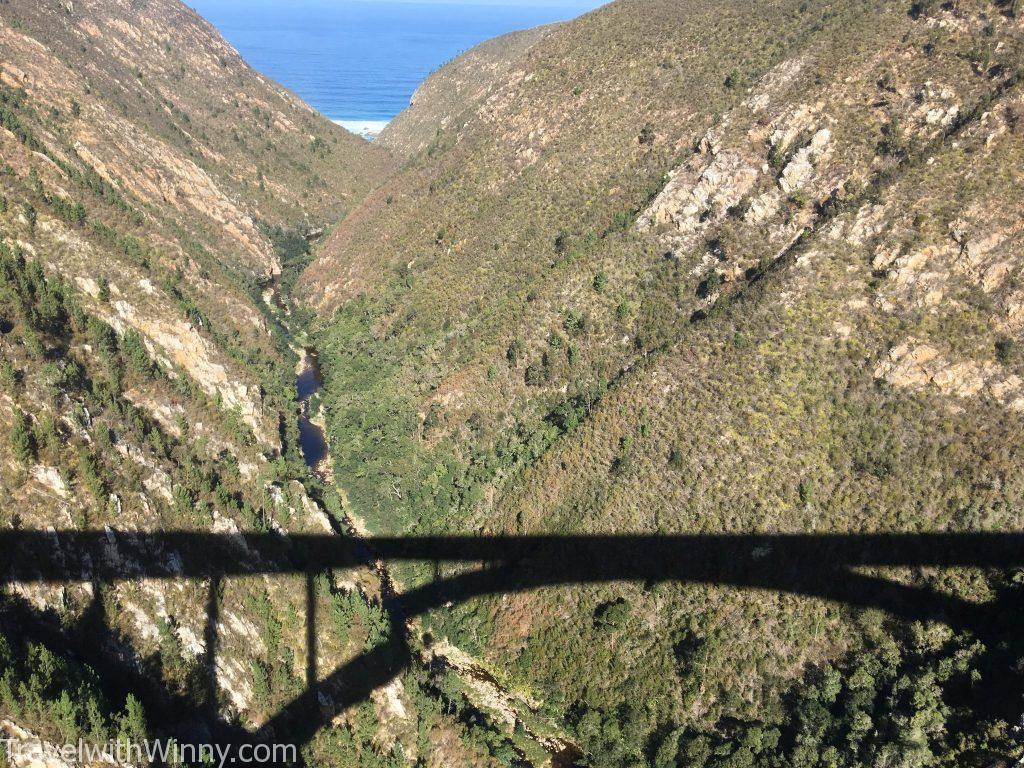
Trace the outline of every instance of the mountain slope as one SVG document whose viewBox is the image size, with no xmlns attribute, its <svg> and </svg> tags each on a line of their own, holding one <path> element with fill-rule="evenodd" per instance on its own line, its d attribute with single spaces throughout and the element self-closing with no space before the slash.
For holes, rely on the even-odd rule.
<svg viewBox="0 0 1024 768">
<path fill-rule="evenodd" d="M 357 514 L 379 531 L 494 533 L 682 533 L 1020 530 L 1020 303 L 1020 23 L 1002 3 L 680 3 L 622 0 L 548 33 L 461 120 L 453 122 L 338 228 L 300 282 L 323 317 L 318 342 L 327 377 L 327 416 L 337 477 Z M 479 599 L 431 614 L 428 630 L 481 657 L 505 684 L 534 696 L 540 710 L 564 723 L 595 765 L 774 765 L 978 763 L 1016 759 L 1014 676 L 1001 673 L 1021 655 L 1017 645 L 928 623 L 910 627 L 872 612 L 803 597 L 710 586 L 623 585 L 551 589 Z M 907 569 L 896 579 L 983 603 L 1010 590 L 1006 575 Z M 407 587 L 435 575 L 411 567 L 400 574 Z M 965 679 L 993 681 L 988 694 Z M 736 563 L 761 555 L 736 550 Z"/>
<path fill-rule="evenodd" d="M 448 129 L 467 110 L 475 106 L 486 94 L 491 85 L 519 61 L 528 50 L 550 30 L 553 26 L 542 26 L 526 30 L 512 32 L 487 41 L 467 51 L 432 74 L 420 85 L 412 96 L 410 106 L 388 123 L 376 141 L 401 157 L 409 157 L 426 148 L 440 130 Z"/>
</svg>

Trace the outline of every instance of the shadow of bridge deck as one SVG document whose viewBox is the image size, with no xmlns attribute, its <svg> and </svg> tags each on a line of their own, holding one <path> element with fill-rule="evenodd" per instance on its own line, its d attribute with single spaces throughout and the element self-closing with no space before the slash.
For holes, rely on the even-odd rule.
<svg viewBox="0 0 1024 768">
<path fill-rule="evenodd" d="M 859 607 L 874 607 L 906 620 L 939 621 L 957 628 L 976 629 L 987 626 L 998 606 L 977 604 L 923 586 L 909 585 L 864 572 L 879 567 L 947 568 L 964 567 L 1006 569 L 1024 566 L 1024 533 L 666 535 L 387 537 L 359 540 L 332 535 L 216 534 L 189 532 L 39 531 L 15 530 L 0 532 L 0 582 L 87 582 L 102 584 L 145 578 L 206 580 L 210 584 L 206 636 L 209 700 L 214 701 L 219 586 L 225 578 L 250 574 L 306 574 L 307 625 L 307 685 L 303 693 L 283 707 L 255 733 L 220 722 L 213 707 L 191 714 L 193 720 L 201 716 L 220 740 L 306 743 L 335 715 L 401 673 L 412 660 L 403 622 L 437 607 L 481 596 L 563 585 L 622 581 L 703 583 L 805 595 Z M 327 570 L 365 564 L 369 557 L 387 562 L 410 561 L 466 564 L 455 575 L 415 587 L 388 600 L 392 625 L 388 640 L 318 680 L 315 659 L 315 576 Z M 91 648 L 25 607 L 7 606 L 6 619 L 20 630 L 66 644 L 99 668 L 110 665 Z M 188 703 L 178 698 L 172 708 L 188 709 Z M 164 690 L 156 698 L 175 699 Z"/>
</svg>

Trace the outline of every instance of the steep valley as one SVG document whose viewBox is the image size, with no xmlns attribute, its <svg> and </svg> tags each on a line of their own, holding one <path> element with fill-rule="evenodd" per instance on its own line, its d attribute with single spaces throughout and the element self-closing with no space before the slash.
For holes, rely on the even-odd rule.
<svg viewBox="0 0 1024 768">
<path fill-rule="evenodd" d="M 352 136 L 249 67 L 209 24 L 176 0 L 4 1 L 0 3 L 0 518 L 5 546 L 51 536 L 61 566 L 0 555 L 0 731 L 18 743 L 155 739 L 299 742 L 301 764 L 349 766 L 1011 766 L 1024 757 L 1020 553 L 989 562 L 962 556 L 976 536 L 1024 530 L 1024 249 L 1024 31 L 1015 2 L 904 0 L 617 0 L 573 21 L 498 37 L 440 68 L 374 144 Z M 949 535 L 937 556 L 871 558 L 871 543 L 886 535 Z"/>
<path fill-rule="evenodd" d="M 333 536 L 342 515 L 340 497 L 306 468 L 300 449 L 300 407 L 294 380 L 293 318 L 262 299 L 269 285 L 289 287 L 310 255 L 307 241 L 341 217 L 395 166 L 390 156 L 317 115 L 294 96 L 251 70 L 211 27 L 179 2 L 84 2 L 7 2 L 0 6 L 0 431 L 0 520 L 7 536 L 49 530 L 69 536 L 99 532 L 106 542 L 96 559 L 56 581 L 14 569 L 18 558 L 5 558 L 0 647 L 0 730 L 24 751 L 36 743 L 60 764 L 58 746 L 78 739 L 241 738 L 248 729 L 290 744 L 299 721 L 280 716 L 307 691 L 309 667 L 327 674 L 390 632 L 373 563 L 317 575 L 311 592 L 300 575 L 266 576 L 295 556 L 287 544 L 294 534 Z M 478 748 L 461 746 L 464 727 L 423 692 L 425 671 L 418 668 L 340 713 L 351 680 L 337 680 L 318 691 L 319 706 L 342 716 L 302 748 L 305 762 L 387 761 L 404 750 L 438 762 Z M 235 543 L 258 564 L 253 576 L 191 578 L 180 568 L 202 555 L 177 542 L 195 532 Z M 310 608 L 323 617 L 309 651 Z M 99 576 L 105 566 L 121 575 L 109 582 Z"/>
</svg>

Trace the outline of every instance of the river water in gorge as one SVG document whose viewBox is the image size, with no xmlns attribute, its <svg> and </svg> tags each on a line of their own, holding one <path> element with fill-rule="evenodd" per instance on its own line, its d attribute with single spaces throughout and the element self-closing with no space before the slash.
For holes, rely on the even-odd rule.
<svg viewBox="0 0 1024 768">
<path fill-rule="evenodd" d="M 323 428 L 312 421 L 311 406 L 311 398 L 323 387 L 323 380 L 316 351 L 306 347 L 303 351 L 300 365 L 296 377 L 296 388 L 300 406 L 300 413 L 298 421 L 300 447 L 306 464 L 316 473 L 327 457 L 327 443 Z"/>
</svg>

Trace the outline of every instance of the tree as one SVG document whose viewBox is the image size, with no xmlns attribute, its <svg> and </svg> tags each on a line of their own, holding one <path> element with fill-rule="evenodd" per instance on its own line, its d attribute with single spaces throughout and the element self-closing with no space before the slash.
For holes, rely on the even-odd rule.
<svg viewBox="0 0 1024 768">
<path fill-rule="evenodd" d="M 148 377 L 152 374 L 153 365 L 140 334 L 133 329 L 129 329 L 122 337 L 120 343 L 121 352 L 130 368 L 139 374 Z"/>
<path fill-rule="evenodd" d="M 10 435 L 10 443 L 15 459 L 25 465 L 35 459 L 36 453 L 35 442 L 28 417 L 16 410 Z"/>
<path fill-rule="evenodd" d="M 34 232 L 36 225 L 38 216 L 35 207 L 28 203 L 23 204 L 23 210 L 24 216 L 28 224 L 30 230 Z"/>
<path fill-rule="evenodd" d="M 621 628 L 625 624 L 629 617 L 630 611 L 628 603 L 624 599 L 619 599 L 601 604 L 594 612 L 594 625 L 598 628 L 609 631 Z"/>
<path fill-rule="evenodd" d="M 521 340 L 517 339 L 514 339 L 509 346 L 506 353 L 506 358 L 511 366 L 516 367 L 524 352 L 524 346 Z"/>
<path fill-rule="evenodd" d="M 141 742 L 147 735 L 148 730 L 144 710 L 138 699 L 133 694 L 127 694 L 124 711 L 120 718 L 120 724 L 119 735 L 121 739 L 135 743 Z"/>
<path fill-rule="evenodd" d="M 674 768 L 679 750 L 679 745 L 680 737 L 684 730 L 680 728 L 675 728 L 669 732 L 661 742 L 656 751 L 653 763 L 654 768 Z"/>
<path fill-rule="evenodd" d="M 17 371 L 11 362 L 7 360 L 0 360 L 0 387 L 8 392 L 12 391 L 17 383 Z"/>
<path fill-rule="evenodd" d="M 106 503 L 108 492 L 106 483 L 102 476 L 97 460 L 84 445 L 79 449 L 79 475 L 98 506 Z"/>
<path fill-rule="evenodd" d="M 67 690 L 63 690 L 59 698 L 52 707 L 52 716 L 63 739 L 69 742 L 79 733 L 77 721 L 77 707 Z"/>
</svg>

